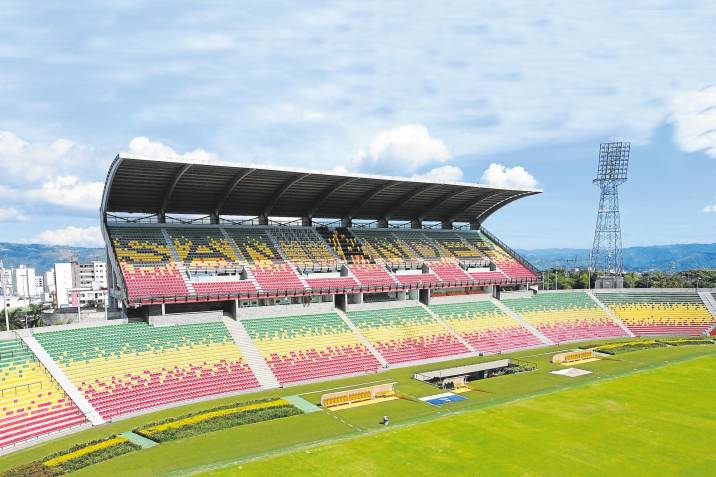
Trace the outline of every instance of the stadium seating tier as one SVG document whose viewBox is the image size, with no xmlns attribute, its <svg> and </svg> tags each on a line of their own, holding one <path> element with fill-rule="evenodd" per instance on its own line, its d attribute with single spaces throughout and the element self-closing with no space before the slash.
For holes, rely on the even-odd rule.
<svg viewBox="0 0 716 477">
<path fill-rule="evenodd" d="M 27 440 L 80 425 L 87 421 L 84 415 L 63 391 L 29 349 L 19 340 L 0 340 L 0 448 L 18 444 Z"/>
<path fill-rule="evenodd" d="M 242 324 L 281 384 L 362 372 L 373 372 L 380 368 L 380 363 L 360 341 L 335 312 L 326 314 L 263 318 L 243 320 Z"/>
<path fill-rule="evenodd" d="M 157 327 L 138 323 L 65 330 L 36 334 L 36 338 L 104 419 L 144 409 L 217 394 L 259 388 L 258 383 L 223 323 L 211 323 Z"/>
<path fill-rule="evenodd" d="M 470 352 L 462 343 L 453 336 L 425 310 L 420 307 L 407 307 L 376 310 L 348 312 L 348 317 L 386 360 L 391 364 L 463 354 Z"/>
<path fill-rule="evenodd" d="M 520 325 L 490 301 L 484 301 L 431 305 L 430 309 L 451 327 L 477 351 L 494 353 L 542 345 L 541 340 Z"/>
<path fill-rule="evenodd" d="M 700 296 L 694 292 L 665 292 L 637 293 L 624 292 L 620 293 L 595 293 L 596 297 L 603 303 L 636 335 L 663 334 L 678 334 L 699 335 L 703 333 L 714 324 L 714 319 L 702 301 Z"/>
<path fill-rule="evenodd" d="M 618 325 L 584 292 L 566 292 L 564 293 L 541 293 L 533 297 L 514 299 L 505 299 L 503 303 L 517 313 L 551 340 L 555 342 L 571 341 L 585 339 L 625 336 L 624 330 Z"/>
</svg>

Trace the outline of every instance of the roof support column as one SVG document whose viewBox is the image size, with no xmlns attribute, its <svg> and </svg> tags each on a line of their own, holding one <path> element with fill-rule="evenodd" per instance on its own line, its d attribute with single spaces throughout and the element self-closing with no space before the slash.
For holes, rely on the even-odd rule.
<svg viewBox="0 0 716 477">
<path fill-rule="evenodd" d="M 257 217 L 258 221 L 258 225 L 268 225 L 268 216 L 264 215 L 266 214 L 262 214 Z"/>
<path fill-rule="evenodd" d="M 344 217 L 342 218 L 341 219 L 341 226 L 344 227 L 352 227 L 352 219 L 349 217 Z"/>
<path fill-rule="evenodd" d="M 214 212 L 210 214 L 210 223 L 213 224 L 219 224 L 220 220 L 219 219 L 219 214 L 218 214 L 215 212 Z"/>
<path fill-rule="evenodd" d="M 386 218 L 380 218 L 382 219 L 378 219 L 377 224 L 378 224 L 378 228 L 388 228 L 388 219 Z"/>
<path fill-rule="evenodd" d="M 441 223 L 441 227 L 442 229 L 446 229 L 448 230 L 453 229 L 453 224 L 452 220 L 443 220 Z"/>
<path fill-rule="evenodd" d="M 312 222 L 312 217 L 308 216 L 305 216 L 301 218 L 302 224 L 302 226 L 306 227 L 310 227 L 313 225 Z"/>
<path fill-rule="evenodd" d="M 411 229 L 421 229 L 423 228 L 423 224 L 421 219 L 412 219 L 410 223 Z"/>
<path fill-rule="evenodd" d="M 157 217 L 158 223 L 166 223 L 166 214 L 163 212 L 161 212 L 157 214 Z"/>
<path fill-rule="evenodd" d="M 476 220 L 471 220 L 470 223 L 470 230 L 479 230 L 480 228 L 480 222 Z"/>
</svg>

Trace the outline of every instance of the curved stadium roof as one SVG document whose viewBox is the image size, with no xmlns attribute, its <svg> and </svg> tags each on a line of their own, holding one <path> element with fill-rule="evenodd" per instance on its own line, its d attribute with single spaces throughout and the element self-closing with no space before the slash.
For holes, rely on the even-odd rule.
<svg viewBox="0 0 716 477">
<path fill-rule="evenodd" d="M 110 168 L 103 193 L 102 212 L 199 214 L 252 216 L 372 219 L 482 222 L 498 209 L 519 198 L 539 193 L 536 189 L 506 189 L 466 183 L 444 183 L 385 176 L 334 173 L 244 165 L 209 164 L 141 158 L 124 154 L 116 157 Z"/>
</svg>

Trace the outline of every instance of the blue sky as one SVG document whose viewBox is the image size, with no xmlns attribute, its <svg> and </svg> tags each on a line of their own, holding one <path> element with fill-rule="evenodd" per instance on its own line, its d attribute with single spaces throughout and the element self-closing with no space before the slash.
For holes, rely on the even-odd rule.
<svg viewBox="0 0 716 477">
<path fill-rule="evenodd" d="M 140 0 L 29 3 L 2 0 L 0 12 L 0 241 L 99 245 L 97 208 L 106 169 L 117 152 L 205 161 L 234 161 L 415 176 L 543 188 L 544 194 L 515 202 L 490 218 L 485 225 L 516 248 L 591 247 L 599 191 L 592 183 L 600 141 L 627 140 L 632 142 L 630 181 L 621 188 L 624 245 L 713 242 L 716 235 L 716 3 L 707 1 L 597 2 L 246 2 L 144 2 Z"/>
</svg>

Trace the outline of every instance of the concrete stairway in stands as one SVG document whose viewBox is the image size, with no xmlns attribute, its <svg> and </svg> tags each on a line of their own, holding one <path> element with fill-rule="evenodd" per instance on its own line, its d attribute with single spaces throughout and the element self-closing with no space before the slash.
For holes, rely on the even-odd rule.
<svg viewBox="0 0 716 477">
<path fill-rule="evenodd" d="M 699 294 L 704 304 L 714 319 L 716 320 L 716 298 L 711 292 L 707 292 L 701 291 Z M 714 323 L 714 324 L 707 329 L 704 334 L 708 336 L 712 332 L 716 329 L 716 321 Z"/>
<path fill-rule="evenodd" d="M 189 278 L 184 262 L 179 259 L 179 256 L 174 246 L 174 244 L 166 229 L 162 229 L 162 233 L 165 240 L 176 263 L 177 267 L 187 289 L 188 293 L 193 295 L 197 293 L 196 292 Z"/>
<path fill-rule="evenodd" d="M 341 310 L 336 308 L 336 312 L 338 315 L 353 332 L 366 347 L 375 357 L 381 364 L 383 368 L 388 368 L 388 363 L 382 355 L 378 351 L 361 332 L 356 326 L 355 324 L 351 322 L 346 313 Z"/>
<path fill-rule="evenodd" d="M 226 230 L 222 227 L 220 227 L 221 232 L 236 256 L 240 259 L 243 257 L 239 250 L 235 243 Z M 251 271 L 250 267 L 244 266 L 246 272 L 247 278 L 254 286 L 257 291 L 261 291 L 261 287 Z"/>
<path fill-rule="evenodd" d="M 223 320 L 228 330 L 234 341 L 240 349 L 249 366 L 263 389 L 271 389 L 280 387 L 279 383 L 271 371 L 268 365 L 256 347 L 243 326 L 240 322 L 233 319 L 224 317 Z"/>
<path fill-rule="evenodd" d="M 72 384 L 64 373 L 57 364 L 32 335 L 20 336 L 26 346 L 30 349 L 56 382 L 61 386 L 68 396 L 85 415 L 88 421 L 93 425 L 104 424 L 104 420 L 79 390 Z"/>
<path fill-rule="evenodd" d="M 526 321 L 517 313 L 512 310 L 499 300 L 491 298 L 491 302 L 516 321 L 522 326 L 528 330 L 538 338 L 545 344 L 553 344 L 553 342 L 532 325 Z"/>
<path fill-rule="evenodd" d="M 606 313 L 613 322 L 617 325 L 630 337 L 635 337 L 636 335 L 628 329 L 628 327 L 613 313 L 611 309 L 599 301 L 599 299 L 594 295 L 592 291 L 587 291 L 588 296 Z"/>
<path fill-rule="evenodd" d="M 442 326 L 455 338 L 461 343 L 469 350 L 475 353 L 477 352 L 472 345 L 468 342 L 455 330 L 446 322 L 443 320 L 427 306 L 422 303 L 418 304 L 424 309 Z"/>
</svg>

